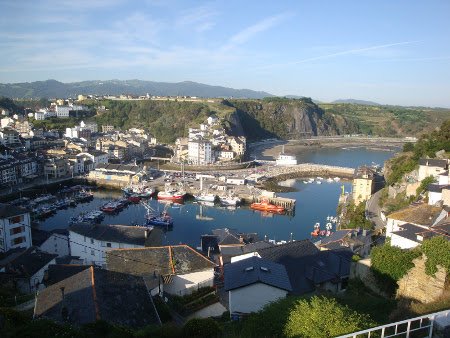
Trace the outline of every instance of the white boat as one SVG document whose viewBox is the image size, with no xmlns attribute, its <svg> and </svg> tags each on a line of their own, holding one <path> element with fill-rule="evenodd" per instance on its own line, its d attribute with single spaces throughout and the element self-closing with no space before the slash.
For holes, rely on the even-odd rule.
<svg viewBox="0 0 450 338">
<path fill-rule="evenodd" d="M 212 194 L 200 193 L 201 194 L 194 195 L 194 197 L 197 201 L 214 202 L 216 198 L 216 195 Z"/>
<path fill-rule="evenodd" d="M 319 180 L 315 182 L 318 184 L 322 184 L 322 181 Z"/>
<path fill-rule="evenodd" d="M 334 182 L 332 178 L 327 178 L 327 182 L 330 183 Z"/>
<path fill-rule="evenodd" d="M 335 177 L 332 179 L 336 182 L 340 181 L 340 178 L 339 177 Z"/>
<path fill-rule="evenodd" d="M 289 155 L 284 153 L 284 146 L 283 144 L 283 149 L 276 160 L 276 165 L 281 166 L 286 165 L 288 166 L 293 165 L 297 165 L 297 160 L 295 155 Z"/>
<path fill-rule="evenodd" d="M 240 198 L 236 196 L 226 196 L 224 197 L 220 197 L 220 203 L 225 206 L 235 206 L 241 202 Z"/>
</svg>

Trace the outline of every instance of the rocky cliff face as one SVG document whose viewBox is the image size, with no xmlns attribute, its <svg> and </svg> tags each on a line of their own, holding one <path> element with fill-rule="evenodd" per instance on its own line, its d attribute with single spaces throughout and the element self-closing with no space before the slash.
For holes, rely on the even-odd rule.
<svg viewBox="0 0 450 338">
<path fill-rule="evenodd" d="M 232 115 L 230 119 L 236 130 L 242 130 L 245 135 L 250 139 L 255 139 L 271 137 L 277 137 L 285 139 L 297 139 L 311 136 L 330 135 L 335 135 L 341 133 L 332 116 L 326 115 L 321 108 L 308 99 L 295 100 L 275 98 L 277 99 L 251 100 L 235 100 L 227 101 L 224 103 L 236 109 L 236 113 Z"/>
</svg>

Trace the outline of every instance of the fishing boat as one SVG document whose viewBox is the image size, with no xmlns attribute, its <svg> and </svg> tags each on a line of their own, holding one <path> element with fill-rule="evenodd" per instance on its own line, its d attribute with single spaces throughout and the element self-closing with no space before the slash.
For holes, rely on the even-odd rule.
<svg viewBox="0 0 450 338">
<path fill-rule="evenodd" d="M 141 199 L 141 197 L 137 195 L 133 194 L 133 195 L 128 196 L 128 201 L 132 203 L 139 203 Z"/>
<path fill-rule="evenodd" d="M 143 184 L 139 184 L 141 185 L 130 185 L 122 189 L 125 195 L 129 196 L 131 195 L 135 195 L 144 198 L 148 198 L 154 195 L 156 192 L 154 189 Z"/>
<path fill-rule="evenodd" d="M 239 197 L 235 196 L 226 196 L 224 197 L 220 197 L 220 201 L 221 205 L 226 206 L 234 206 L 238 205 L 241 201 L 241 200 Z"/>
<path fill-rule="evenodd" d="M 173 226 L 173 220 L 171 216 L 169 214 L 166 209 L 167 207 L 164 208 L 163 212 L 162 212 L 158 215 L 156 215 L 154 210 L 152 209 L 148 203 L 143 202 L 142 205 L 146 208 L 147 212 L 146 216 L 145 217 L 145 225 L 148 226 L 160 226 L 169 227 Z"/>
<path fill-rule="evenodd" d="M 183 200 L 185 195 L 185 192 L 176 188 L 166 184 L 165 189 L 165 191 L 158 192 L 157 197 L 160 200 Z"/>
<path fill-rule="evenodd" d="M 250 207 L 252 209 L 269 212 L 276 213 L 281 213 L 285 211 L 285 208 L 281 206 L 278 206 L 274 204 L 272 204 L 267 200 L 265 199 L 260 202 L 256 202 L 251 204 Z"/>
</svg>

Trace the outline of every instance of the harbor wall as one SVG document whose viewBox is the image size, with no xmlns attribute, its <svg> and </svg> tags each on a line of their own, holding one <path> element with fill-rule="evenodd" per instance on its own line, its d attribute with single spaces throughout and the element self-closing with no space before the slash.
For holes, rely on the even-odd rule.
<svg viewBox="0 0 450 338">
<path fill-rule="evenodd" d="M 266 173 L 266 177 L 279 181 L 280 181 L 292 178 L 298 178 L 315 176 L 332 177 L 337 177 L 345 179 L 353 179 L 355 169 L 353 168 L 334 166 L 316 164 L 306 163 L 296 165 L 288 166 L 278 166 L 271 170 Z"/>
</svg>

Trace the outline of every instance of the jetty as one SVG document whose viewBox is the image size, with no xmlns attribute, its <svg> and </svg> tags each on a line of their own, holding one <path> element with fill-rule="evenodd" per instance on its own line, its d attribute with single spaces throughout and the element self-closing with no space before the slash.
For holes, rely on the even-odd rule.
<svg viewBox="0 0 450 338">
<path fill-rule="evenodd" d="M 291 178 L 319 176 L 330 177 L 337 177 L 347 179 L 352 179 L 356 169 L 347 167 L 324 165 L 320 164 L 306 163 L 301 163 L 301 164 L 286 166 L 275 166 L 266 171 L 264 176 L 268 178 L 284 179 Z"/>
</svg>

